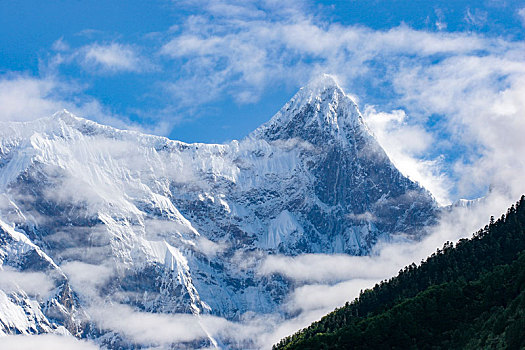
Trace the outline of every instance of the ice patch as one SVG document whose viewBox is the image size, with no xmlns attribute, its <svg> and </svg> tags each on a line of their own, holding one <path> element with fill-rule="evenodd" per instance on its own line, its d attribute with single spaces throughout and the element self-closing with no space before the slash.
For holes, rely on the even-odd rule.
<svg viewBox="0 0 525 350">
<path fill-rule="evenodd" d="M 288 210 L 284 210 L 274 219 L 270 223 L 268 229 L 267 234 L 264 238 L 264 245 L 266 248 L 275 249 L 282 243 L 290 243 L 290 240 L 294 240 L 297 238 L 297 235 L 302 235 L 304 231 L 302 227 L 295 218 Z M 295 237 L 293 237 L 295 232 L 296 233 Z"/>
</svg>

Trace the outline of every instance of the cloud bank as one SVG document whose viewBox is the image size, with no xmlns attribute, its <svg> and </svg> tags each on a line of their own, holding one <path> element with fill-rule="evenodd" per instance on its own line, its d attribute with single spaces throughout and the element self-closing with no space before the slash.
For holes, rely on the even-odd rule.
<svg viewBox="0 0 525 350">
<path fill-rule="evenodd" d="M 43 350 L 69 349 L 72 350 L 99 350 L 99 347 L 90 342 L 84 341 L 80 341 L 70 336 L 64 336 L 49 334 L 44 334 L 42 335 L 12 335 L 4 337 L 0 337 L 0 346 L 5 349 L 32 350 L 36 349 Z"/>
<path fill-rule="evenodd" d="M 15 293 L 21 290 L 32 296 L 47 297 L 54 288 L 53 280 L 45 274 L 40 272 L 20 272 L 5 266 L 0 272 L 0 289 L 6 293 Z"/>
</svg>

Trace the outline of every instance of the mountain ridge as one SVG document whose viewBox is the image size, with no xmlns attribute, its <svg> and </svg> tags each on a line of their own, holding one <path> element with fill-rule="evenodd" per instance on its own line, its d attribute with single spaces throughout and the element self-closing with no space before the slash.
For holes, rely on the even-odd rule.
<svg viewBox="0 0 525 350">
<path fill-rule="evenodd" d="M 96 340 L 109 348 L 140 346 L 115 330 L 101 328 L 87 316 L 92 303 L 127 305 L 138 312 L 178 314 L 213 315 L 236 321 L 248 313 L 287 315 L 281 306 L 296 284 L 280 275 L 258 275 L 258 265 L 268 254 L 341 253 L 364 256 L 380 240 L 394 239 L 401 232 L 409 239 L 417 239 L 426 227 L 436 222 L 438 208 L 430 193 L 404 176 L 395 168 L 366 127 L 355 104 L 329 76 L 298 92 L 303 100 L 286 105 L 268 122 L 244 139 L 226 144 L 190 144 L 132 131 L 123 131 L 74 116 L 66 111 L 29 123 L 12 123 L 0 132 L 0 176 L 2 187 L 0 218 L 22 233 L 52 259 L 66 280 L 54 279 L 55 286 L 66 293 L 67 297 L 51 296 L 49 300 L 36 302 L 56 332 L 67 324 L 71 334 Z M 87 288 L 79 288 L 81 268 L 100 271 L 100 276 Z M 46 311 L 45 304 L 68 305 L 60 318 Z M 17 333 L 39 333 L 21 325 Z M 209 345 L 222 340 L 212 337 L 203 343 Z M 278 127 L 276 119 L 286 124 Z M 24 267 L 14 264 L 23 273 Z M 4 332 L 11 332 L 4 323 Z M 238 347 L 250 347 L 249 342 Z"/>
</svg>

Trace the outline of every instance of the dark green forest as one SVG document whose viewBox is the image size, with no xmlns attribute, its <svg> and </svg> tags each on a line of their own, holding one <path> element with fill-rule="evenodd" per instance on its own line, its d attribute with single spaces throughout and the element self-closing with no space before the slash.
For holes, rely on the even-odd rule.
<svg viewBox="0 0 525 350">
<path fill-rule="evenodd" d="M 395 277 L 377 284 L 371 289 L 364 291 L 353 301 L 325 316 L 319 321 L 274 345 L 274 349 L 481 349 L 525 349 L 525 195 L 514 205 L 498 220 L 491 219 L 489 224 L 474 234 L 471 239 L 462 239 L 455 245 L 449 241 L 419 265 L 412 264 L 406 267 Z"/>
</svg>

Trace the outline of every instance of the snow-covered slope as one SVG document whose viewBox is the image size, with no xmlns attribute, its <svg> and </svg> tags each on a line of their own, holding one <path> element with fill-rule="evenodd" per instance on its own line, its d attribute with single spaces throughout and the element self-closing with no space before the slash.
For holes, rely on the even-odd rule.
<svg viewBox="0 0 525 350">
<path fill-rule="evenodd" d="M 267 123 L 242 140 L 223 145 L 189 144 L 134 132 L 118 130 L 76 117 L 65 111 L 48 118 L 26 123 L 3 123 L 0 127 L 0 209 L 1 229 L 0 254 L 3 264 L 22 271 L 37 271 L 47 274 L 56 290 L 45 298 L 29 298 L 22 289 L 0 296 L 0 322 L 4 333 L 69 332 L 77 336 L 94 338 L 109 347 L 130 346 L 130 342 L 116 332 L 98 325 L 88 312 L 95 304 L 127 304 L 137 310 L 161 313 L 215 314 L 235 321 L 248 312 L 265 313 L 274 312 L 294 287 L 292 282 L 278 276 L 259 276 L 257 265 L 269 254 L 334 253 L 367 254 L 378 240 L 421 235 L 424 227 L 434 222 L 437 208 L 429 193 L 405 177 L 395 168 L 366 127 L 356 105 L 329 76 L 323 76 L 301 90 Z M 25 303 L 30 303 L 27 319 L 10 326 L 11 304 L 21 308 Z M 211 337 L 205 345 L 217 344 Z"/>
</svg>

